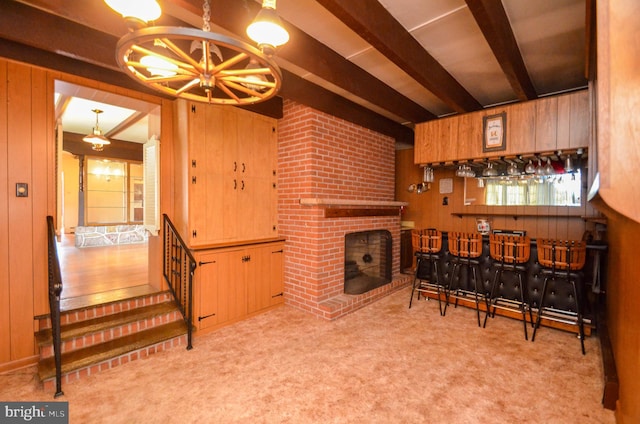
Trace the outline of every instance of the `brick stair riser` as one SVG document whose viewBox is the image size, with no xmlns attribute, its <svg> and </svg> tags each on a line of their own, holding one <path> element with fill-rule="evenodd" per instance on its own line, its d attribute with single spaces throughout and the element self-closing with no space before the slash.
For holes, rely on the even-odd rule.
<svg viewBox="0 0 640 424">
<path fill-rule="evenodd" d="M 63 325 L 114 314 L 120 312 L 135 309 L 143 306 L 147 306 L 161 303 L 172 300 L 169 293 L 159 293 L 153 295 L 102 305 L 76 311 L 64 312 L 61 315 L 61 325 Z M 51 328 L 51 322 L 49 317 L 39 319 L 39 329 Z"/>
<path fill-rule="evenodd" d="M 92 334 L 86 335 L 63 341 L 61 345 L 61 352 L 64 353 L 102 343 L 124 336 L 165 324 L 183 319 L 180 311 L 175 311 L 168 314 L 161 315 L 143 320 L 103 330 Z M 40 347 L 40 357 L 43 359 L 53 356 L 53 348 L 52 344 L 47 344 Z"/>
<path fill-rule="evenodd" d="M 171 339 L 124 354 L 87 367 L 72 371 L 62 376 L 62 384 L 64 389 L 64 385 L 69 383 L 117 366 L 125 364 L 132 361 L 145 358 L 152 354 L 170 349 L 175 347 L 186 346 L 187 342 L 187 335 L 182 336 Z M 55 392 L 56 386 L 54 377 L 43 381 L 43 387 L 46 392 Z"/>
</svg>

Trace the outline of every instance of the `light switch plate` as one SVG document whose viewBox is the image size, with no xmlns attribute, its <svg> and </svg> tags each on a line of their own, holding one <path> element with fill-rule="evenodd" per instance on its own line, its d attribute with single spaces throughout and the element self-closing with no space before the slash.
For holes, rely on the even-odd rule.
<svg viewBox="0 0 640 424">
<path fill-rule="evenodd" d="M 16 197 L 28 197 L 28 184 L 26 183 L 16 183 Z"/>
</svg>

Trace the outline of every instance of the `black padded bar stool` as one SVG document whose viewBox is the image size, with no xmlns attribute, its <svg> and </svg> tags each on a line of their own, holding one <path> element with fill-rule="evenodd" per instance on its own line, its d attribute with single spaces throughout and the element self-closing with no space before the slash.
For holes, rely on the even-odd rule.
<svg viewBox="0 0 640 424">
<path fill-rule="evenodd" d="M 452 291 L 453 283 L 457 271 L 457 276 L 460 277 L 462 267 L 466 265 L 467 273 L 467 282 L 470 283 L 469 275 L 473 277 L 473 290 L 461 287 L 457 287 L 453 295 L 455 298 L 455 307 L 457 307 L 459 298 L 474 295 L 477 316 L 478 326 L 481 326 L 479 303 L 481 297 L 487 306 L 487 298 L 483 290 L 481 290 L 482 284 L 480 280 L 481 274 L 479 267 L 479 259 L 482 253 L 482 236 L 480 233 L 450 232 L 448 240 L 449 251 L 452 256 L 453 267 L 451 273 L 451 277 L 448 290 Z"/>
<path fill-rule="evenodd" d="M 490 300 L 491 310 L 487 308 L 483 326 L 486 326 L 487 319 L 490 313 L 493 319 L 497 308 L 502 308 L 515 310 L 519 310 L 522 314 L 525 340 L 528 340 L 527 321 L 526 315 L 527 309 L 529 312 L 529 320 L 533 325 L 533 319 L 530 306 L 525 299 L 525 285 L 523 275 L 526 275 L 527 269 L 526 265 L 530 257 L 531 244 L 529 236 L 506 234 L 490 234 L 490 254 L 497 266 L 490 292 Z M 517 276 L 517 287 L 515 287 L 519 294 L 518 298 L 514 298 L 506 294 L 504 290 L 499 290 L 500 286 L 504 286 L 503 275 L 504 271 L 515 273 Z"/>
<path fill-rule="evenodd" d="M 533 342 L 542 316 L 549 319 L 565 323 L 577 325 L 581 344 L 582 353 L 585 354 L 584 339 L 584 323 L 581 305 L 582 301 L 582 287 L 578 284 L 579 272 L 584 266 L 586 259 L 586 241 L 541 239 L 537 241 L 538 261 L 542 267 L 542 272 L 545 277 L 540 302 L 532 338 Z M 554 286 L 563 282 L 570 284 L 573 291 L 573 296 L 575 303 L 575 312 L 567 311 L 560 311 L 556 309 L 547 294 L 549 280 L 553 282 Z"/>
<path fill-rule="evenodd" d="M 447 296 L 447 286 L 440 282 L 438 268 L 438 264 L 442 247 L 442 232 L 431 228 L 432 229 L 412 230 L 412 245 L 416 258 L 416 268 L 409 307 L 411 307 L 415 291 L 418 292 L 418 300 L 420 297 L 421 293 L 430 293 L 436 295 L 439 303 L 440 314 L 444 317 L 448 302 L 442 307 L 442 295 Z M 428 275 L 424 275 L 424 268 L 425 260 L 428 265 L 429 270 Z"/>
</svg>

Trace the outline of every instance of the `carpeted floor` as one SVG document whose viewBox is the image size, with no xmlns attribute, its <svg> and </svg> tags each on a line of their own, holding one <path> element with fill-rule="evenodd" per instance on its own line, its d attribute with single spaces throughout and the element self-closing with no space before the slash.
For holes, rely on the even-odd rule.
<svg viewBox="0 0 640 424">
<path fill-rule="evenodd" d="M 437 302 L 421 300 L 408 309 L 409 289 L 403 289 L 374 304 L 334 322 L 324 321 L 289 307 L 284 307 L 194 339 L 194 350 L 174 349 L 97 374 L 64 386 L 65 396 L 56 400 L 69 401 L 70 423 L 484 423 L 615 423 L 614 414 L 601 406 L 603 383 L 599 345 L 596 336 L 586 339 L 587 355 L 581 355 L 578 339 L 572 334 L 546 328 L 539 330 L 535 343 L 524 341 L 521 323 L 502 317 L 490 319 L 485 329 L 477 327 L 474 310 L 461 307 L 448 309 L 446 317 L 439 316 Z M 0 376 L 0 401 L 53 401 L 52 394 L 41 391 L 33 368 Z"/>
</svg>

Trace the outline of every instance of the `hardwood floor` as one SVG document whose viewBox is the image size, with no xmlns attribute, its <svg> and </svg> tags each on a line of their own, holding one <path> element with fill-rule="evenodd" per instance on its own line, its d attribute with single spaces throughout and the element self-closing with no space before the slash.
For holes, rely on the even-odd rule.
<svg viewBox="0 0 640 424">
<path fill-rule="evenodd" d="M 148 284 L 148 244 L 135 244 L 99 247 L 81 248 L 76 248 L 73 234 L 64 234 L 58 246 L 58 254 L 62 272 L 63 288 L 61 300 L 61 310 L 68 310 L 127 298 L 155 292 L 156 290 Z"/>
</svg>

